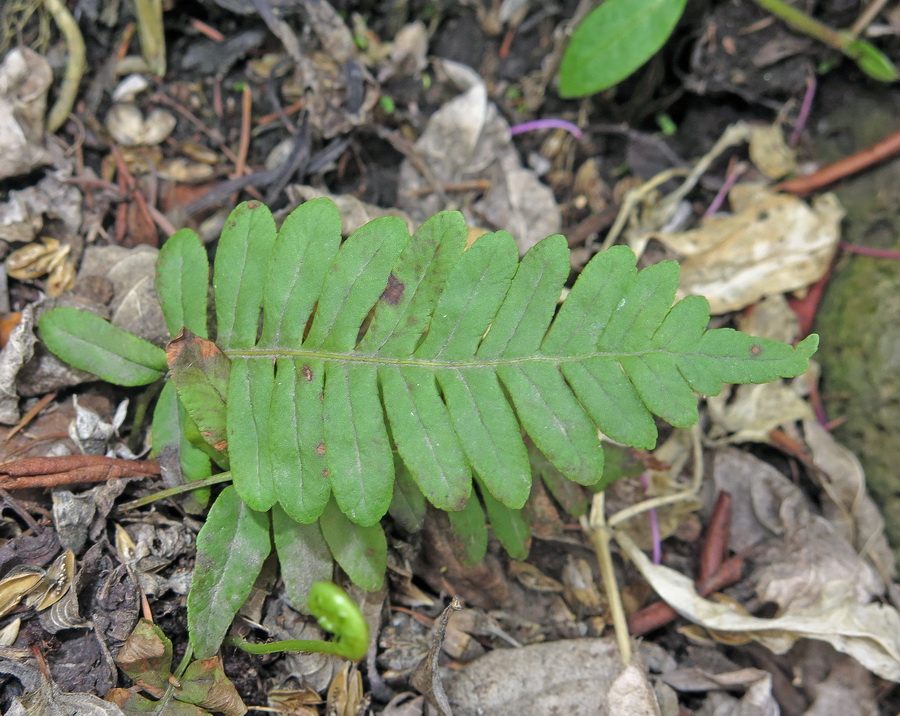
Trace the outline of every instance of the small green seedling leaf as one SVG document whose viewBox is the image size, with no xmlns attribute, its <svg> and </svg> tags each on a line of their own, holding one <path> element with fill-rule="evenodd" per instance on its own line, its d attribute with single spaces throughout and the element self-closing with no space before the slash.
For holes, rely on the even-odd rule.
<svg viewBox="0 0 900 716">
<path fill-rule="evenodd" d="M 197 430 L 196 426 L 189 427 L 187 423 L 194 423 L 178 399 L 174 384 L 170 380 L 163 387 L 154 410 L 151 430 L 152 440 L 152 454 L 163 464 L 172 467 L 175 460 L 184 482 L 191 482 L 208 478 L 212 473 L 210 458 L 204 451 L 192 444 L 188 437 L 189 433 Z M 182 504 L 187 513 L 198 514 L 204 510 L 209 499 L 210 493 L 208 488 L 202 488 L 183 495 Z"/>
<path fill-rule="evenodd" d="M 41 337 L 49 349 L 64 361 L 77 368 L 89 372 L 110 383 L 126 386 L 137 386 L 151 383 L 163 377 L 167 368 L 164 350 L 115 326 L 108 321 L 93 314 L 75 309 L 63 307 L 51 309 L 39 319 Z"/>
<path fill-rule="evenodd" d="M 494 498 L 486 488 L 481 485 L 481 499 L 493 533 L 509 556 L 515 560 L 521 561 L 527 558 L 530 546 L 531 531 L 520 510 L 514 510 L 507 507 Z"/>
<path fill-rule="evenodd" d="M 483 509 L 478 497 L 473 492 L 462 511 L 450 512 L 446 513 L 449 521 L 454 551 L 459 555 L 463 565 L 473 566 L 481 562 L 486 553 L 488 544 L 488 533 Z"/>
<path fill-rule="evenodd" d="M 271 549 L 269 515 L 249 508 L 241 501 L 233 487 L 229 485 L 218 497 L 197 537 L 197 554 L 192 583 L 187 600 L 189 633 L 194 653 L 201 659 L 213 656 L 221 644 L 229 625 L 248 596 L 265 560 Z"/>
<path fill-rule="evenodd" d="M 559 91 L 562 96 L 568 98 L 586 96 L 614 86 L 629 76 L 655 54 L 665 43 L 674 29 L 685 8 L 686 0 L 607 0 L 588 14 L 576 29 L 564 53 L 559 74 Z"/>
<path fill-rule="evenodd" d="M 856 62 L 860 69 L 873 79 L 884 82 L 894 82 L 900 79 L 900 71 L 882 51 L 866 40 L 857 39 L 846 45 L 843 50 L 845 54 Z"/>
<path fill-rule="evenodd" d="M 394 486 L 394 494 L 389 511 L 393 519 L 407 532 L 414 533 L 421 530 L 427 513 L 427 503 L 425 497 L 412 479 L 406 467 L 399 458 L 395 458 L 396 480 Z"/>
</svg>

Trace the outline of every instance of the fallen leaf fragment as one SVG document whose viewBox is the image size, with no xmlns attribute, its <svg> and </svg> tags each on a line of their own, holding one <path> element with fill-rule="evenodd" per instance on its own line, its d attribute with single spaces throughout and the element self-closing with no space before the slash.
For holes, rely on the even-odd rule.
<svg viewBox="0 0 900 716">
<path fill-rule="evenodd" d="M 758 185 L 741 184 L 731 189 L 730 200 L 735 213 L 729 216 L 716 216 L 706 219 L 698 229 L 675 233 L 656 233 L 651 236 L 686 258 L 681 263 L 681 295 L 699 295 L 707 297 L 712 315 L 743 309 L 768 295 L 803 289 L 820 278 L 828 268 L 840 238 L 839 227 L 844 211 L 834 194 L 824 194 L 816 198 L 811 206 L 794 196 L 776 193 Z"/>
<path fill-rule="evenodd" d="M 39 165 L 51 163 L 51 157 L 43 145 L 44 121 L 46 106 L 47 92 L 52 82 L 52 71 L 46 59 L 26 48 L 15 48 L 8 53 L 0 66 L 0 179 L 27 173 Z"/>
<path fill-rule="evenodd" d="M 841 652 L 851 656 L 882 679 L 900 682 L 900 612 L 889 606 L 876 603 L 860 604 L 847 582 L 833 582 L 825 585 L 818 600 L 806 607 L 794 609 L 772 619 L 765 619 L 742 614 L 729 605 L 712 602 L 699 596 L 689 578 L 668 567 L 656 565 L 625 534 L 618 534 L 617 540 L 625 553 L 651 585 L 680 615 L 710 630 L 738 633 L 759 643 L 778 654 L 786 653 L 798 640 L 805 638 L 825 641 Z"/>
</svg>

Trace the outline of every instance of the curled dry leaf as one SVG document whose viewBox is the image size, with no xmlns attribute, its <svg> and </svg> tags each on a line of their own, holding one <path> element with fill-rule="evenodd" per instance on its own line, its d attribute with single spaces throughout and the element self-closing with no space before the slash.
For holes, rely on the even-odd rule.
<svg viewBox="0 0 900 716">
<path fill-rule="evenodd" d="M 51 154 L 43 147 L 44 118 L 46 107 L 47 92 L 52 82 L 52 71 L 46 59 L 26 48 L 15 48 L 8 53 L 0 66 L 0 179 L 27 173 L 39 165 L 51 163 Z"/>
<path fill-rule="evenodd" d="M 172 132 L 178 122 L 172 113 L 159 108 L 152 110 L 146 119 L 137 105 L 130 103 L 118 103 L 113 105 L 106 117 L 106 127 L 113 139 L 119 144 L 127 146 L 143 145 L 150 146 L 157 145 L 164 141 Z"/>
<path fill-rule="evenodd" d="M 61 554 L 46 571 L 39 581 L 32 589 L 26 600 L 27 606 L 33 606 L 39 611 L 46 609 L 60 600 L 71 588 L 75 574 L 75 556 L 71 549 Z"/>
<path fill-rule="evenodd" d="M 803 422 L 804 434 L 814 462 L 828 478 L 820 481 L 827 498 L 823 507 L 824 514 L 835 525 L 862 556 L 872 562 L 886 581 L 892 580 L 896 575 L 896 565 L 884 532 L 885 522 L 880 510 L 866 489 L 866 477 L 858 458 L 849 449 L 835 441 L 834 437 L 813 419 Z"/>
<path fill-rule="evenodd" d="M 840 238 L 839 227 L 844 211 L 834 194 L 824 194 L 816 198 L 811 206 L 791 195 L 774 193 L 760 185 L 737 185 L 729 194 L 734 215 L 707 218 L 698 229 L 677 233 L 655 233 L 652 237 L 686 258 L 681 265 L 681 294 L 700 295 L 708 299 L 712 315 L 741 309 L 768 295 L 802 289 L 821 278 L 831 261 Z"/>
<path fill-rule="evenodd" d="M 0 582 L 0 616 L 7 614 L 20 603 L 23 598 L 32 591 L 34 587 L 41 579 L 44 573 L 41 568 L 21 565 L 12 569 Z"/>
<path fill-rule="evenodd" d="M 787 144 L 784 139 L 784 134 L 780 123 L 770 125 L 752 125 L 749 143 L 749 152 L 751 160 L 761 173 L 770 179 L 780 179 L 796 170 L 796 154 Z"/>
<path fill-rule="evenodd" d="M 823 586 L 817 600 L 807 606 L 790 610 L 775 618 L 765 619 L 741 613 L 729 604 L 717 603 L 700 597 L 689 578 L 668 567 L 656 565 L 625 535 L 620 533 L 616 537 L 624 552 L 655 590 L 681 615 L 704 628 L 721 632 L 730 632 L 752 639 L 778 654 L 786 653 L 799 639 L 813 639 L 827 642 L 837 650 L 853 657 L 861 664 L 881 678 L 892 681 L 900 681 L 900 612 L 884 604 L 859 602 L 850 584 L 844 581 L 833 581 Z"/>
<path fill-rule="evenodd" d="M 797 420 L 813 419 L 813 409 L 796 391 L 793 386 L 782 382 L 774 382 L 769 384 L 735 386 L 724 389 L 719 395 L 708 398 L 707 404 L 713 424 L 709 437 L 721 443 L 768 442 L 771 431 L 778 427 Z"/>
</svg>

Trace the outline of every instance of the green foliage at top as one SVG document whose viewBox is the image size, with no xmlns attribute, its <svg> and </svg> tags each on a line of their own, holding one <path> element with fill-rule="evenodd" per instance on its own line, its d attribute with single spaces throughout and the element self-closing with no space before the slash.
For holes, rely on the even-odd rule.
<svg viewBox="0 0 900 716">
<path fill-rule="evenodd" d="M 92 315 L 66 309 L 52 309 L 39 320 L 46 345 L 74 365 L 120 385 L 146 384 L 163 376 L 167 362 L 173 380 L 164 388 L 153 419 L 154 453 L 180 469 L 186 482 L 211 475 L 210 459 L 231 473 L 233 485 L 219 494 L 198 537 L 196 566 L 187 609 L 193 651 L 203 658 L 214 654 L 274 544 L 290 602 L 308 610 L 312 582 L 330 577 L 332 558 L 363 589 L 381 588 L 388 546 L 378 521 L 389 509 L 399 523 L 413 529 L 425 518 L 425 500 L 451 513 L 451 527 L 466 561 L 480 561 L 487 546 L 486 514 L 504 548 L 518 559 L 526 555 L 530 530 L 519 511 L 530 493 L 533 470 L 523 431 L 552 467 L 540 471 L 554 494 L 567 495 L 565 479 L 600 490 L 608 483 L 598 431 L 629 447 L 653 448 L 657 435 L 654 415 L 682 428 L 698 419 L 696 394 L 715 395 L 725 383 L 763 382 L 804 373 L 818 340 L 812 335 L 795 348 L 728 329 L 707 330 L 709 305 L 699 296 L 675 302 L 678 264 L 665 261 L 638 272 L 631 249 L 617 246 L 592 258 L 561 305 L 558 301 L 571 269 L 565 238 L 551 235 L 519 259 L 514 239 L 506 231 L 485 235 L 465 251 L 466 228 L 460 213 L 442 211 L 410 235 L 401 219 L 376 219 L 342 241 L 340 217 L 334 203 L 323 199 L 304 203 L 277 228 L 269 209 L 257 202 L 243 203 L 231 214 L 220 239 L 214 271 L 216 342 L 205 339 L 209 273 L 205 251 L 193 232 L 179 231 L 160 252 L 156 283 L 169 330 L 177 334 L 164 352 Z"/>
<path fill-rule="evenodd" d="M 674 29 L 685 8 L 686 0 L 606 0 L 587 15 L 577 27 L 564 53 L 559 73 L 559 92 L 564 97 L 571 98 L 585 96 L 610 88 L 625 79 L 651 58 L 665 43 Z"/>
</svg>

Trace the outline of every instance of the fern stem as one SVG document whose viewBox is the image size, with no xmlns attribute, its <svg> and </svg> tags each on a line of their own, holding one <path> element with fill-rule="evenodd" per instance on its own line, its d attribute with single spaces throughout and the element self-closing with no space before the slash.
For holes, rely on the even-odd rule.
<svg viewBox="0 0 900 716">
<path fill-rule="evenodd" d="M 691 484 L 686 489 L 674 494 L 655 497 L 635 504 L 621 510 L 610 517 L 607 521 L 608 527 L 612 528 L 649 510 L 684 501 L 695 497 L 700 489 L 703 473 L 703 460 L 701 436 L 699 429 L 696 425 L 691 428 L 693 463 Z"/>
<path fill-rule="evenodd" d="M 605 522 L 605 504 L 604 493 L 600 492 L 594 496 L 589 520 L 582 519 L 582 526 L 589 534 L 597 559 L 603 584 L 607 597 L 611 617 L 621 658 L 626 667 L 631 663 L 632 651 L 627 621 L 617 583 L 610 547 L 610 534 Z"/>
<path fill-rule="evenodd" d="M 232 477 L 231 472 L 224 472 L 204 479 L 195 481 L 163 490 L 126 503 L 118 507 L 118 510 L 122 511 L 134 509 L 156 501 L 170 497 L 197 489 L 231 481 Z"/>
</svg>

